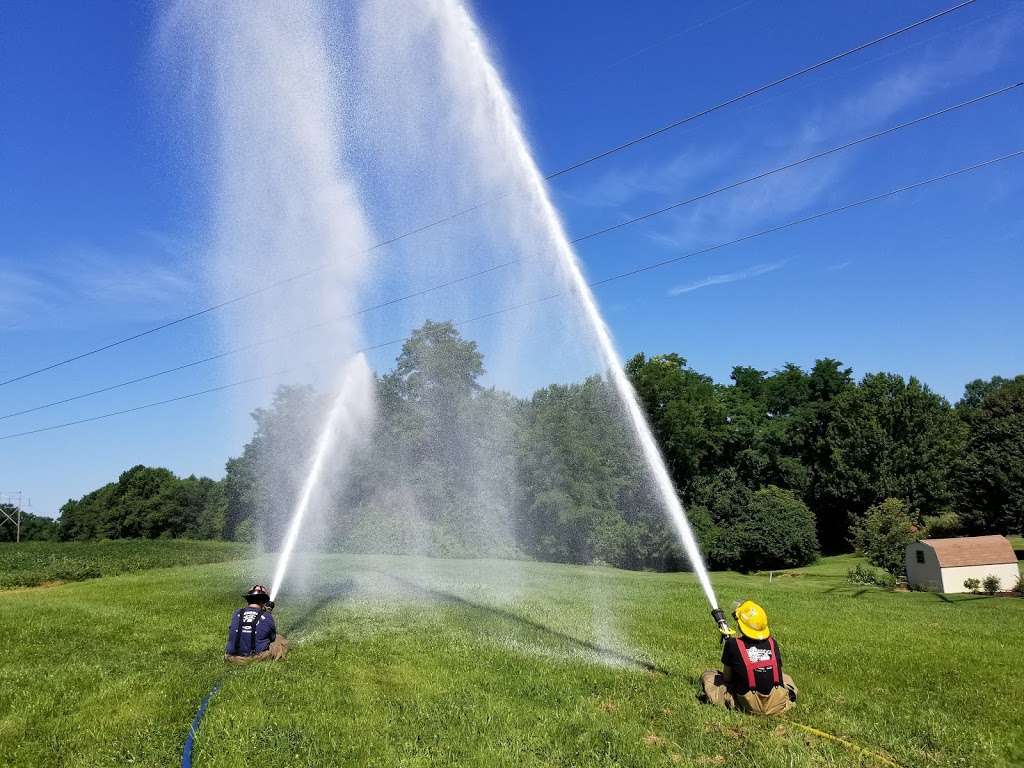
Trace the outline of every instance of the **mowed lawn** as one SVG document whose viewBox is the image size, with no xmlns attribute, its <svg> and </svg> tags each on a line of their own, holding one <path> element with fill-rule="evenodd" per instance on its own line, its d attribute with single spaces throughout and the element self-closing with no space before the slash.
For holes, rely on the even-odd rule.
<svg viewBox="0 0 1024 768">
<path fill-rule="evenodd" d="M 0 766 L 178 766 L 190 722 L 205 693 L 219 681 L 196 742 L 195 766 L 329 766 L 352 765 L 401 766 L 867 766 L 887 764 L 858 746 L 903 766 L 1008 766 L 1024 764 L 1024 710 L 1019 706 L 1021 599 L 886 592 L 849 585 L 844 576 L 853 558 L 830 559 L 806 570 L 769 575 L 714 574 L 721 604 L 749 596 L 765 604 L 802 697 L 798 708 L 782 719 L 762 720 L 699 705 L 694 696 L 700 671 L 718 662 L 719 644 L 702 595 L 689 574 L 654 574 L 548 564 L 343 556 L 303 557 L 304 573 L 288 581 L 275 615 L 294 648 L 286 662 L 229 670 L 221 659 L 226 622 L 246 582 L 268 581 L 272 562 L 245 561 L 159 570 L 46 588 L 0 593 L 0 623 L 5 635 L 0 667 Z M 808 733 L 798 723 L 841 737 L 846 745 Z"/>
</svg>

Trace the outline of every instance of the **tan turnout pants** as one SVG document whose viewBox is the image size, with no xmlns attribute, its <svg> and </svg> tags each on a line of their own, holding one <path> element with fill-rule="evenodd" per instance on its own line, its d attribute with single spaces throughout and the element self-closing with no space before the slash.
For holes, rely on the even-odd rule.
<svg viewBox="0 0 1024 768">
<path fill-rule="evenodd" d="M 782 673 L 783 685 L 775 687 L 770 694 L 766 695 L 753 690 L 743 694 L 733 694 L 728 688 L 720 671 L 708 670 L 701 676 L 701 690 L 708 703 L 730 709 L 736 709 L 752 714 L 772 716 L 781 714 L 794 706 L 798 692 L 793 680 L 788 674 Z"/>
<path fill-rule="evenodd" d="M 282 659 L 287 655 L 288 649 L 288 641 L 282 636 L 278 635 L 266 651 L 250 656 L 234 656 L 226 654 L 224 659 L 228 662 L 236 664 L 247 664 L 253 662 L 269 660 L 278 660 Z"/>
</svg>

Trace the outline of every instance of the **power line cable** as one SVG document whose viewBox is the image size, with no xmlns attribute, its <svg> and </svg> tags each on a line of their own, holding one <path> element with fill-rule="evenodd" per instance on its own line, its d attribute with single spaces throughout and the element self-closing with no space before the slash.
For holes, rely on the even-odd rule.
<svg viewBox="0 0 1024 768">
<path fill-rule="evenodd" d="M 577 237 L 570 242 L 576 244 L 652 218 L 713 196 L 857 146 L 1009 92 L 1024 86 L 1024 80 L 943 108 L 907 121 L 745 178 L 655 210 Z M 48 403 L 1 415 L 0 421 L 24 415 L 146 381 L 220 359 L 258 347 L 290 339 L 300 334 L 379 309 L 384 308 L 495 272 L 521 262 L 521 259 L 512 259 L 460 277 L 448 280 L 432 286 L 379 303 L 333 319 L 301 327 L 283 334 L 154 373 Z"/>
<path fill-rule="evenodd" d="M 641 266 L 618 274 L 588 283 L 589 287 L 593 288 L 677 263 L 692 257 L 705 254 L 857 208 L 871 203 L 956 177 L 1010 160 L 1024 156 L 1024 148 L 1015 151 L 849 203 L 840 206 L 668 259 Z M 53 431 L 177 402 L 279 376 L 298 369 L 291 368 L 273 373 L 255 377 L 143 405 L 49 426 L 0 436 L 0 441 Z M 502 308 L 455 323 L 458 327 L 570 295 L 573 291 L 560 291 L 533 300 Z M 357 352 L 366 352 L 402 343 L 405 339 L 395 339 L 364 348 Z"/>
<path fill-rule="evenodd" d="M 928 35 L 901 45 L 876 56 L 862 60 L 848 66 L 840 71 L 821 76 L 738 108 L 737 113 L 742 114 L 761 109 L 767 105 L 847 77 L 856 72 L 903 55 L 909 51 L 923 47 L 953 33 L 962 34 L 998 17 L 1011 16 L 1004 7 L 975 17 L 958 25 L 952 25 Z M 1018 31 L 1022 24 L 1006 24 L 1002 31 Z M 1015 0 L 1006 0 L 1009 4 Z"/>
<path fill-rule="evenodd" d="M 963 2 L 876 38 L 843 51 L 813 64 L 713 105 L 700 111 L 674 121 L 642 135 L 574 163 L 545 176 L 545 180 L 551 180 L 672 130 L 693 121 L 712 114 L 736 103 L 805 75 L 931 22 L 973 4 L 977 0 L 964 0 Z"/>
<path fill-rule="evenodd" d="M 571 241 L 575 244 L 657 216 L 715 195 L 738 187 L 837 153 L 949 113 L 978 103 L 993 97 L 1007 93 L 1024 85 L 1024 80 L 891 127 L 859 138 L 840 145 L 763 172 L 748 178 L 722 186 L 710 191 L 634 217 L 577 238 Z"/>
<path fill-rule="evenodd" d="M 611 148 L 545 175 L 545 181 L 554 179 L 691 122 L 726 108 L 738 102 L 759 94 L 913 30 L 974 4 L 978 0 L 964 0 L 962 2 L 895 30 L 853 47 L 808 66 L 675 121 Z M 329 265 L 322 264 L 271 283 L 243 294 L 140 332 L 1 381 L 1 387 L 41 374 L 192 320 L 327 269 Z M 363 255 L 421 233 L 475 211 L 495 201 L 486 200 L 371 246 Z"/>
<path fill-rule="evenodd" d="M 861 206 L 942 181 L 1008 160 L 1024 156 L 1024 149 L 1022 149 L 937 176 L 917 182 L 845 205 L 766 229 L 677 257 L 673 257 L 590 283 L 590 287 L 596 287 L 604 284 L 677 263 L 691 257 L 701 255 L 756 238 L 784 230 L 853 209 Z"/>
<path fill-rule="evenodd" d="M 407 294 L 389 299 L 334 319 L 304 326 L 284 334 L 271 337 L 160 371 L 40 405 L 1 415 L 0 421 L 50 408 L 147 381 L 221 359 L 256 348 L 290 339 L 301 333 L 313 330 L 376 310 L 384 308 L 446 288 L 502 269 L 515 263 L 520 260 L 514 260 L 497 264 L 467 275 L 456 278 Z"/>
<path fill-rule="evenodd" d="M 251 377 L 238 381 L 166 399 L 112 412 L 84 418 L 10 435 L 0 436 L 0 440 L 12 439 L 18 437 L 47 432 L 93 422 L 149 409 L 235 388 L 249 384 L 282 376 L 299 370 L 301 366 L 297 366 L 279 370 L 272 373 Z M 404 338 L 376 344 L 356 351 L 364 353 L 403 342 Z"/>
</svg>

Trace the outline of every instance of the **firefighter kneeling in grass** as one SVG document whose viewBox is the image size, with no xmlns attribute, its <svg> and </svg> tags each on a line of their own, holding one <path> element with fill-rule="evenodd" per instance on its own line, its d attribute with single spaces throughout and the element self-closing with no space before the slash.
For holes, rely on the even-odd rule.
<svg viewBox="0 0 1024 768">
<path fill-rule="evenodd" d="M 784 673 L 778 644 L 770 632 L 766 613 L 761 606 L 749 599 L 737 605 L 733 613 L 740 631 L 740 635 L 724 637 L 722 658 L 723 672 L 708 670 L 702 676 L 701 698 L 712 704 L 759 715 L 779 715 L 796 704 L 797 690 L 792 678 Z"/>
<path fill-rule="evenodd" d="M 288 644 L 284 637 L 277 634 L 275 621 L 271 613 L 274 607 L 266 588 L 261 585 L 254 585 L 243 597 L 246 601 L 246 606 L 234 612 L 229 628 L 227 644 L 225 650 L 225 660 L 234 663 L 243 664 L 255 661 L 283 659 L 288 652 Z"/>
</svg>

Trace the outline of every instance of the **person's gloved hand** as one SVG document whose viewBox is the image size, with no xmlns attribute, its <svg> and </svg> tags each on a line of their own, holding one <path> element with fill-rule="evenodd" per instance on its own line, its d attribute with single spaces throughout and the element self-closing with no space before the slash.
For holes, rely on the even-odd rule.
<svg viewBox="0 0 1024 768">
<path fill-rule="evenodd" d="M 268 601 L 265 606 L 268 611 L 272 612 L 274 609 L 275 605 L 275 601 Z"/>
<path fill-rule="evenodd" d="M 719 626 L 720 637 L 720 641 L 724 643 L 728 639 L 735 636 L 735 631 L 731 628 L 727 626 L 723 626 Z"/>
</svg>

